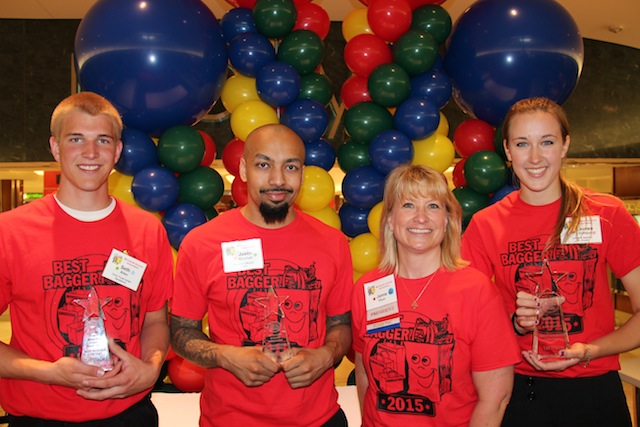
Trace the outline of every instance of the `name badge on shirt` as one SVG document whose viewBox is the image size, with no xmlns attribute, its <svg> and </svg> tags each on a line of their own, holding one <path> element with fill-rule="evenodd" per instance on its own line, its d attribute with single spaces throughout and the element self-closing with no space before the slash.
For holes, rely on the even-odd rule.
<svg viewBox="0 0 640 427">
<path fill-rule="evenodd" d="M 228 273 L 249 270 L 260 269 L 264 268 L 264 261 L 261 242 L 262 241 L 258 238 L 239 241 L 225 242 L 221 243 L 223 266 L 223 272 Z"/>
<path fill-rule="evenodd" d="M 598 244 L 602 243 L 602 235 L 600 217 L 596 215 L 597 216 L 588 216 L 580 218 L 580 222 L 576 231 L 568 235 L 569 224 L 571 220 L 570 218 L 566 218 L 564 227 L 561 234 L 561 242 L 564 244 Z"/>
<path fill-rule="evenodd" d="M 394 275 L 389 275 L 365 284 L 364 286 L 366 313 L 366 331 L 370 334 L 395 328 L 400 326 L 400 319 Z"/>
<path fill-rule="evenodd" d="M 113 249 L 108 259 L 102 274 L 104 277 L 113 281 L 134 291 L 137 291 L 143 275 L 146 268 L 147 264 L 129 255 L 125 252 Z"/>
</svg>

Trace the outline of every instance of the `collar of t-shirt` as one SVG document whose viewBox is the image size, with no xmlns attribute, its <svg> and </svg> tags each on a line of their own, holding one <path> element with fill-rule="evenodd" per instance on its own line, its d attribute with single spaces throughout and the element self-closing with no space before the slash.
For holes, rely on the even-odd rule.
<svg viewBox="0 0 640 427">
<path fill-rule="evenodd" d="M 105 208 L 100 210 L 92 211 L 82 211 L 70 208 L 62 203 L 58 200 L 57 195 L 54 194 L 54 198 L 60 208 L 75 219 L 84 222 L 93 222 L 101 220 L 105 218 L 115 210 L 116 204 L 115 198 L 111 197 L 111 203 Z"/>
</svg>

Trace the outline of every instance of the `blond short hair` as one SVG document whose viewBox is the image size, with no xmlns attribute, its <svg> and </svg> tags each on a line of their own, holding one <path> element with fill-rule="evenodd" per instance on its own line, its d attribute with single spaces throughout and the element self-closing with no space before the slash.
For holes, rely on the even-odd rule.
<svg viewBox="0 0 640 427">
<path fill-rule="evenodd" d="M 51 135 L 59 139 L 62 128 L 65 119 L 71 111 L 78 109 L 90 115 L 95 116 L 102 114 L 106 116 L 111 120 L 117 141 L 121 139 L 123 124 L 121 117 L 116 108 L 105 98 L 93 92 L 81 92 L 72 95 L 64 99 L 57 105 L 52 114 L 50 125 Z"/>
</svg>

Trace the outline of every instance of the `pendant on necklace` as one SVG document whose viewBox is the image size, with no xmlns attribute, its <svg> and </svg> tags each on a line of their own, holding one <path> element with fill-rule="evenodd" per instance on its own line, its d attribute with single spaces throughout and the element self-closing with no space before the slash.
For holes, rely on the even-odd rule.
<svg viewBox="0 0 640 427">
<path fill-rule="evenodd" d="M 411 306 L 414 310 L 417 309 L 418 305 L 417 301 L 414 300 L 411 304 Z"/>
</svg>

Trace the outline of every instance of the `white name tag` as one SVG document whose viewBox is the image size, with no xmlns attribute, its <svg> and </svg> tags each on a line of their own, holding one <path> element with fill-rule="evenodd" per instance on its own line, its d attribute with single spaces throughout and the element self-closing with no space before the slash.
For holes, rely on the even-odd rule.
<svg viewBox="0 0 640 427">
<path fill-rule="evenodd" d="M 393 275 L 388 275 L 372 282 L 366 283 L 364 286 L 366 313 L 366 327 L 367 333 L 374 333 L 395 328 L 400 326 L 400 320 L 395 281 Z"/>
<path fill-rule="evenodd" d="M 581 218 L 579 225 L 576 231 L 568 235 L 568 233 L 570 218 L 566 219 L 564 228 L 561 234 L 561 240 L 562 244 L 602 244 L 602 236 L 601 225 L 599 216 L 587 216 Z"/>
<path fill-rule="evenodd" d="M 109 257 L 102 274 L 104 277 L 113 281 L 134 291 L 137 291 L 145 270 L 146 270 L 147 264 L 117 249 L 113 249 Z"/>
<path fill-rule="evenodd" d="M 260 269 L 264 268 L 264 262 L 261 239 L 255 238 L 241 241 L 225 242 L 221 243 L 223 266 L 223 272 L 228 273 L 249 270 Z"/>
</svg>

